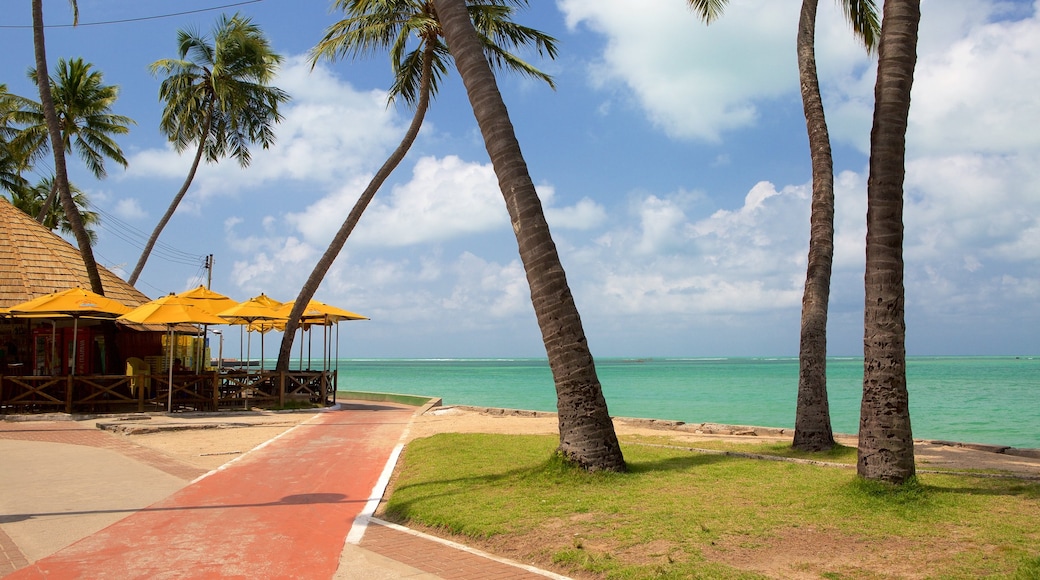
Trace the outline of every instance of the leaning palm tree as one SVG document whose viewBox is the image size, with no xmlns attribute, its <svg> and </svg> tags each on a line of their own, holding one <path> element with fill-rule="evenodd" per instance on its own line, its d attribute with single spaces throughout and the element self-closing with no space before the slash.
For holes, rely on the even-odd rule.
<svg viewBox="0 0 1040 580">
<path fill-rule="evenodd" d="M 431 97 L 436 94 L 438 82 L 449 70 L 449 53 L 442 40 L 441 28 L 432 2 L 428 0 L 337 0 L 335 5 L 347 14 L 346 18 L 329 27 L 324 37 L 312 51 L 312 64 L 321 59 L 333 59 L 346 56 L 358 57 L 382 50 L 390 51 L 395 78 L 388 96 L 390 103 L 399 97 L 415 110 L 412 121 L 399 145 L 370 181 L 301 289 L 288 320 L 280 347 L 277 368 L 287 370 L 293 339 L 301 316 L 365 210 L 383 183 L 404 158 L 421 128 Z M 533 45 L 538 52 L 554 59 L 556 52 L 555 39 L 536 30 L 513 23 L 510 19 L 516 7 L 526 6 L 526 0 L 470 0 L 468 8 L 480 36 L 483 49 L 492 63 L 497 66 L 542 80 L 554 87 L 551 77 L 510 53 L 512 49 Z M 414 37 L 418 44 L 410 52 L 407 47 Z"/>
<path fill-rule="evenodd" d="M 10 197 L 12 205 L 31 216 L 39 216 L 47 200 L 55 190 L 52 177 L 43 179 L 34 186 L 11 191 Z M 70 183 L 70 189 L 92 246 L 97 240 L 97 234 L 93 227 L 101 222 L 98 213 L 90 210 L 90 203 L 86 195 L 74 185 Z M 42 222 L 44 226 L 52 230 L 58 229 L 65 234 L 72 234 L 71 226 L 61 207 L 53 204 Z"/>
<path fill-rule="evenodd" d="M 75 151 L 95 177 L 102 179 L 108 174 L 105 165 L 106 158 L 126 167 L 128 163 L 113 136 L 127 134 L 134 121 L 128 117 L 111 113 L 112 107 L 118 98 L 119 86 L 103 84 L 103 74 L 78 57 L 70 60 L 58 59 L 55 75 L 50 79 L 52 99 L 60 121 L 60 131 L 64 149 Z M 47 125 L 42 105 L 28 100 L 25 109 L 14 114 L 14 119 L 26 126 L 18 137 L 18 145 L 34 157 L 37 151 L 45 152 L 49 150 Z M 57 183 L 45 199 L 36 218 L 41 224 L 50 213 L 57 190 Z M 35 68 L 28 71 L 29 78 L 36 78 Z"/>
<path fill-rule="evenodd" d="M 581 320 L 534 186 L 493 73 L 485 57 L 480 38 L 476 33 L 464 0 L 434 0 L 448 47 L 460 73 L 503 194 L 531 291 L 532 301 L 556 386 L 559 429 L 558 455 L 588 470 L 624 471 L 626 467 L 583 329 Z"/>
<path fill-rule="evenodd" d="M 915 477 L 915 464 L 906 379 L 903 237 L 903 188 L 905 173 L 905 144 L 920 18 L 920 0 L 885 0 L 881 27 L 867 190 L 867 217 L 864 330 L 864 371 L 859 436 L 857 473 L 863 478 L 900 484 Z"/>
<path fill-rule="evenodd" d="M 193 30 L 178 31 L 178 58 L 157 60 L 150 67 L 152 74 L 168 74 L 160 86 L 160 99 L 166 103 L 159 127 L 180 153 L 194 144 L 196 151 L 188 176 L 150 236 L 127 282 L 135 285 L 159 236 L 190 187 L 202 158 L 214 164 L 227 155 L 235 157 L 241 167 L 246 168 L 252 160 L 248 145 L 259 143 L 265 150 L 275 141 L 273 126 L 282 119 L 277 107 L 290 99 L 285 92 L 269 84 L 284 58 L 275 52 L 259 27 L 248 18 L 236 15 L 221 17 L 209 38 Z"/>
<path fill-rule="evenodd" d="M 800 331 L 799 378 L 793 447 L 804 451 L 824 451 L 835 445 L 830 417 L 826 378 L 826 361 L 827 349 L 826 332 L 834 243 L 834 186 L 832 154 L 815 61 L 815 26 L 818 0 L 802 0 L 796 43 L 803 108 L 809 141 L 812 172 L 812 194 L 807 272 L 803 295 Z M 876 49 L 879 24 L 874 0 L 839 0 L 847 19 L 869 53 Z"/>
<path fill-rule="evenodd" d="M 51 93 L 47 70 L 42 0 L 32 0 L 33 36 L 36 72 L 36 81 L 40 96 L 40 102 L 44 112 L 55 165 L 55 179 L 58 184 L 58 192 L 64 210 L 77 242 L 92 291 L 100 295 L 105 293 L 88 235 L 70 192 L 64 149 L 60 129 L 60 124 Z M 70 0 L 74 15 L 74 23 L 78 23 L 78 8 L 76 0 Z"/>
</svg>

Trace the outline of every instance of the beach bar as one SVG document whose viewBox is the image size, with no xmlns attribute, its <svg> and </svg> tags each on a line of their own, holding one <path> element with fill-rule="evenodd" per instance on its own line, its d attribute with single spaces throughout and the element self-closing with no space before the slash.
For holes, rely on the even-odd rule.
<svg viewBox="0 0 1040 580">
<path fill-rule="evenodd" d="M 92 295 L 82 259 L 77 249 L 0 197 L 0 414 L 53 412 L 78 413 L 170 411 L 211 411 L 224 408 L 277 407 L 332 404 L 335 400 L 337 373 L 326 369 L 279 372 L 256 369 L 229 369 L 211 365 L 206 335 L 197 324 L 137 324 L 117 321 L 118 315 L 149 302 L 149 298 L 105 268 L 98 266 L 106 296 Z M 74 290 L 81 291 L 62 307 L 47 306 L 37 311 L 24 310 L 25 304 Z M 107 308 L 101 304 L 106 299 L 124 306 Z"/>
</svg>

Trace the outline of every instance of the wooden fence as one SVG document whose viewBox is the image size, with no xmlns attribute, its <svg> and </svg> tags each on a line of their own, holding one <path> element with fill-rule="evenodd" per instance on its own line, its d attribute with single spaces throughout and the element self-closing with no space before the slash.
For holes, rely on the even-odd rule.
<svg viewBox="0 0 1040 580">
<path fill-rule="evenodd" d="M 169 374 L 33 376 L 0 376 L 0 414 L 53 412 L 84 413 L 166 411 L 172 387 L 172 411 L 212 411 L 228 408 L 281 408 L 304 404 L 330 405 L 335 403 L 337 371 L 264 371 L 259 373 L 241 372 L 215 372 L 199 374 L 175 374 L 171 383 Z"/>
</svg>

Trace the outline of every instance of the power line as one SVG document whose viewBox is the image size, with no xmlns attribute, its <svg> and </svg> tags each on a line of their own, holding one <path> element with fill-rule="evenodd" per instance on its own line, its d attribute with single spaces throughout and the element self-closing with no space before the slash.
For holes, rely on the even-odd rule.
<svg viewBox="0 0 1040 580">
<path fill-rule="evenodd" d="M 129 23 L 153 20 L 212 11 L 261 2 L 262 0 L 246 0 L 240 2 L 207 8 L 193 10 L 159 15 L 106 21 L 71 24 L 45 25 L 44 28 L 66 28 L 107 25 Z M 34 25 L 0 25 L 0 29 L 31 29 Z"/>
<path fill-rule="evenodd" d="M 133 226 L 121 220 L 112 214 L 101 209 L 96 210 L 103 218 L 98 226 L 114 236 L 139 249 L 143 249 L 149 236 Z M 160 241 L 156 240 L 152 250 L 151 255 L 172 263 L 196 266 L 205 262 L 207 256 L 187 252 L 174 247 Z M 105 227 L 109 222 L 119 227 Z"/>
</svg>

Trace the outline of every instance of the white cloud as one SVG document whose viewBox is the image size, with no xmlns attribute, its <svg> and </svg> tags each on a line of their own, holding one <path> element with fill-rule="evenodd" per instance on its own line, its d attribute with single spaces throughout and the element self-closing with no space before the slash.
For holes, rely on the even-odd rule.
<svg viewBox="0 0 1040 580">
<path fill-rule="evenodd" d="M 456 262 L 453 268 L 457 281 L 452 290 L 451 294 L 443 303 L 444 307 L 456 311 L 476 310 L 494 318 L 510 317 L 520 313 L 531 313 L 530 292 L 525 273 L 517 259 L 503 265 L 485 260 L 469 252 L 465 252 Z"/>
<path fill-rule="evenodd" d="M 590 75 L 596 85 L 619 83 L 628 87 L 654 124 L 672 136 L 717 141 L 723 132 L 755 124 L 759 115 L 758 102 L 798 92 L 798 82 L 794 37 L 801 3 L 795 0 L 775 0 L 766 3 L 743 0 L 730 2 L 723 17 L 706 27 L 683 3 L 666 0 L 644 0 L 637 9 L 620 0 L 560 0 L 558 4 L 571 29 L 584 25 L 607 37 L 601 62 L 593 63 Z M 844 74 L 867 59 L 864 50 L 858 47 L 837 9 L 822 2 L 818 17 L 820 74 Z"/>
<path fill-rule="evenodd" d="M 114 213 L 122 219 L 131 220 L 139 220 L 145 218 L 148 214 L 141 206 L 138 200 L 131 198 L 125 198 L 117 201 L 114 208 Z"/>
<path fill-rule="evenodd" d="M 382 198 L 377 197 L 367 211 L 358 230 L 357 243 L 391 246 L 405 246 L 427 241 L 445 240 L 451 237 L 481 232 L 505 226 L 509 221 L 494 172 L 490 165 L 465 162 L 454 155 L 439 159 L 426 156 L 418 160 L 413 169 L 412 178 L 408 183 L 395 187 Z"/>
<path fill-rule="evenodd" d="M 409 181 L 392 186 L 384 185 L 366 209 L 350 239 L 352 245 L 391 247 L 408 246 L 426 242 L 437 242 L 509 227 L 507 213 L 492 165 L 464 161 L 455 155 L 442 158 L 422 157 L 415 164 Z M 286 219 L 309 243 L 323 246 L 340 227 L 369 181 L 369 176 L 363 176 L 309 206 L 303 212 L 287 214 Z M 589 230 L 599 226 L 606 218 L 604 207 L 587 198 L 580 199 L 573 207 L 555 207 L 555 189 L 548 184 L 537 188 L 547 220 L 552 227 L 562 229 Z"/>
</svg>

